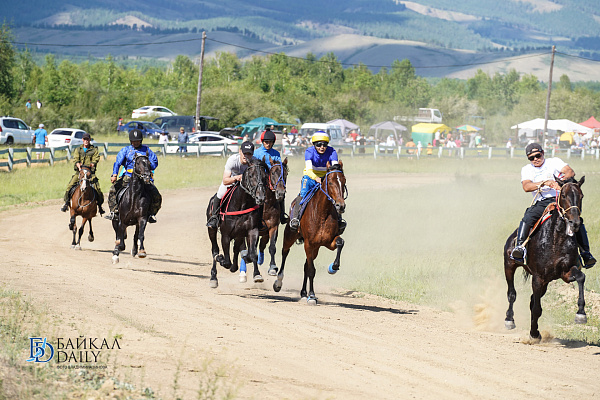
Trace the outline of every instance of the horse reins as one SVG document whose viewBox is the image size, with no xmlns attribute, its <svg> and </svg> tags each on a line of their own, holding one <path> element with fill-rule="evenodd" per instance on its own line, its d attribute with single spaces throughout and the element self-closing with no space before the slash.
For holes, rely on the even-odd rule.
<svg viewBox="0 0 600 400">
<path fill-rule="evenodd" d="M 579 210 L 579 214 L 581 217 L 581 211 L 577 205 L 575 205 L 571 206 L 566 209 L 562 208 L 559 202 L 560 192 L 561 194 L 562 188 L 557 191 L 556 198 L 557 209 L 559 214 L 564 221 L 565 217 L 565 214 L 570 210 L 574 208 L 578 209 Z"/>
<path fill-rule="evenodd" d="M 84 193 L 81 189 L 80 191 L 80 195 L 77 201 L 78 207 L 83 208 L 84 208 L 90 205 L 96 198 L 96 191 L 95 191 L 90 183 L 90 178 L 87 177 L 87 173 L 84 173 L 84 178 L 79 180 L 80 181 L 88 182 L 87 184 L 88 186 L 89 184 L 92 189 L 93 195 L 92 201 L 91 199 L 87 204 L 83 205 L 81 204 L 81 200 L 83 197 Z M 82 167 L 89 171 L 91 175 L 91 172 L 88 168 Z"/>
<path fill-rule="evenodd" d="M 135 167 L 138 158 L 145 158 L 149 160 L 149 159 L 148 155 L 140 154 L 136 152 L 136 155 L 134 161 L 134 165 L 133 169 L 132 174 L 142 179 L 144 181 L 147 176 L 149 180 L 151 178 L 151 174 L 149 173 L 145 173 L 141 174 L 137 172 Z"/>
<path fill-rule="evenodd" d="M 343 171 L 337 170 L 334 170 L 327 172 L 324 178 L 325 187 L 327 188 L 328 186 L 328 175 L 332 173 L 338 172 L 343 174 Z M 319 185 L 319 189 L 324 193 L 327 199 L 335 205 L 335 200 L 324 190 L 323 189 L 323 185 Z M 342 187 L 344 201 L 345 200 L 346 200 L 348 196 L 348 191 L 346 186 L 344 185 L 343 189 Z"/>
<path fill-rule="evenodd" d="M 284 167 L 287 171 L 287 167 L 283 164 L 274 164 L 271 168 L 271 169 L 276 165 L 280 165 L 281 167 L 280 173 L 278 178 L 274 185 L 273 184 L 271 179 L 271 175 L 269 172 L 268 177 L 269 186 L 270 190 L 275 191 L 276 188 L 279 183 L 279 182 L 283 182 L 284 188 L 286 188 L 286 183 L 284 175 Z"/>
<path fill-rule="evenodd" d="M 244 179 L 240 181 L 240 187 L 249 195 L 253 198 L 255 199 L 256 197 L 256 193 L 260 185 L 261 181 L 259 178 L 257 185 L 256 183 L 256 185 L 252 190 L 248 188 L 245 187 L 244 183 Z M 253 165 L 249 165 L 247 169 L 242 176 L 242 178 L 245 178 L 244 177 L 246 172 L 252 168 L 261 168 L 261 164 L 251 164 Z"/>
</svg>

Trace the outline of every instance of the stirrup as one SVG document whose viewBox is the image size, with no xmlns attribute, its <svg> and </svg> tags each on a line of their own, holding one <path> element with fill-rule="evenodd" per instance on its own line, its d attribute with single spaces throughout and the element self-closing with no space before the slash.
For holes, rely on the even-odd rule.
<svg viewBox="0 0 600 400">
<path fill-rule="evenodd" d="M 298 218 L 294 218 L 290 220 L 289 224 L 291 229 L 295 231 L 297 231 L 299 227 L 300 223 L 300 222 Z"/>
<path fill-rule="evenodd" d="M 518 245 L 513 249 L 511 253 L 510 258 L 520 265 L 525 265 L 526 249 L 523 245 Z"/>
<path fill-rule="evenodd" d="M 117 220 L 118 218 L 118 213 L 116 212 L 111 212 L 103 217 L 106 219 L 111 220 Z"/>
<path fill-rule="evenodd" d="M 218 217 L 214 216 L 211 216 L 207 222 L 206 226 L 209 228 L 211 228 L 216 229 L 218 226 Z"/>
<path fill-rule="evenodd" d="M 147 222 L 150 223 L 156 223 L 157 221 L 154 215 L 149 215 L 148 218 Z"/>
</svg>

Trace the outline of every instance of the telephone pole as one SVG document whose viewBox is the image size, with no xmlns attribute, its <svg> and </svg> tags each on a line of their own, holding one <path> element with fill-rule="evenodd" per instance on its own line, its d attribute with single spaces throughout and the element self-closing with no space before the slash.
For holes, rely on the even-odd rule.
<svg viewBox="0 0 600 400">
<path fill-rule="evenodd" d="M 206 32 L 203 30 L 202 38 L 201 53 L 199 71 L 198 89 L 197 94 L 196 119 L 195 120 L 196 130 L 197 132 L 201 131 L 200 114 L 201 102 L 202 84 L 203 68 L 203 64 L 205 49 Z"/>
<path fill-rule="evenodd" d="M 547 133 L 547 127 L 549 116 L 549 112 L 550 100 L 552 84 L 552 77 L 554 60 L 555 52 L 555 47 L 553 44 L 552 48 L 552 52 L 550 68 L 549 77 L 547 97 L 545 115 L 544 127 L 543 136 L 542 147 L 545 148 L 545 145 Z"/>
</svg>

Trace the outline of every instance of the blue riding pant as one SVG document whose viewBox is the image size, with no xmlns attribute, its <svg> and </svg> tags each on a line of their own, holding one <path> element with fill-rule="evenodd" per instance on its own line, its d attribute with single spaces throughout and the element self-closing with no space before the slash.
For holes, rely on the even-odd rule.
<svg viewBox="0 0 600 400">
<path fill-rule="evenodd" d="M 317 182 L 305 174 L 302 178 L 300 196 L 301 196 L 303 200 L 307 194 L 317 185 Z"/>
</svg>

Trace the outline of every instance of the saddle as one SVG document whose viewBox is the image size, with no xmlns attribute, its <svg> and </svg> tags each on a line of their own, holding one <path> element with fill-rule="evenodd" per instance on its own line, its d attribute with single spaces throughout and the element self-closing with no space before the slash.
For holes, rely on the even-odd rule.
<svg viewBox="0 0 600 400">
<path fill-rule="evenodd" d="M 117 204 L 120 204 L 120 202 L 127 189 L 128 185 L 126 184 L 117 191 L 116 196 Z"/>
<path fill-rule="evenodd" d="M 226 192 L 219 204 L 219 208 L 221 219 L 224 219 L 225 215 L 239 215 L 246 214 L 258 209 L 261 206 L 257 205 L 243 210 L 233 211 L 228 211 L 230 201 L 235 191 L 240 186 L 239 182 L 235 182 L 232 186 L 228 187 Z"/>
<path fill-rule="evenodd" d="M 307 193 L 305 197 L 300 200 L 300 208 L 298 212 L 298 220 L 301 220 L 303 214 L 308 204 L 312 198 L 319 189 L 320 187 L 319 185 L 315 185 L 311 190 L 311 191 Z M 291 214 L 297 200 L 296 199 L 290 204 L 290 208 L 289 212 L 291 216 Z"/>
<path fill-rule="evenodd" d="M 73 186 L 72 186 L 69 191 L 68 196 L 69 200 L 71 199 L 75 191 L 78 186 L 78 184 L 77 184 Z M 98 194 L 94 186 L 92 184 L 92 188 L 94 191 L 96 198 L 98 197 Z"/>
</svg>

